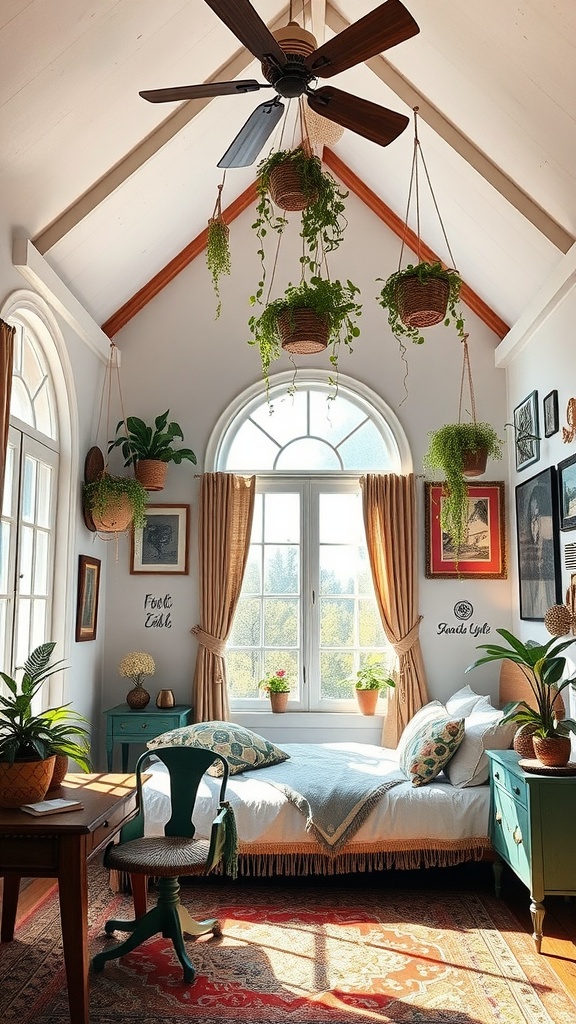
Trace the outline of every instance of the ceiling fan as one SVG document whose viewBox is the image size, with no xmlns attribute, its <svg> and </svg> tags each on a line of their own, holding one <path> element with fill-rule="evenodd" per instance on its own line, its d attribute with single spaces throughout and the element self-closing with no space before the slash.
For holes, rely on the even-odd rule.
<svg viewBox="0 0 576 1024">
<path fill-rule="evenodd" d="M 305 97 L 312 111 L 382 146 L 386 146 L 397 138 L 409 123 L 409 117 L 331 86 L 312 88 L 311 83 L 318 78 L 329 78 L 417 34 L 420 28 L 400 0 L 388 0 L 318 48 L 313 35 L 293 22 L 273 34 L 248 0 L 204 0 L 239 40 L 261 63 L 265 84 L 252 80 L 242 80 L 142 91 L 138 94 L 150 102 L 171 102 L 259 91 L 264 88 L 274 88 L 276 96 L 255 109 L 218 163 L 223 168 L 248 166 L 252 164 L 283 114 L 282 98 Z"/>
</svg>

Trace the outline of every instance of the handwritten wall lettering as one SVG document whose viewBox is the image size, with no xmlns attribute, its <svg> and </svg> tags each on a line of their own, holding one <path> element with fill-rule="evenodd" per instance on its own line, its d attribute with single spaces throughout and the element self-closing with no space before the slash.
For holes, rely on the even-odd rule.
<svg viewBox="0 0 576 1024">
<path fill-rule="evenodd" d="M 167 594 L 159 596 L 150 593 L 145 595 L 144 602 L 145 620 L 144 624 L 145 628 L 172 628 L 171 610 L 173 603 L 171 595 Z"/>
<path fill-rule="evenodd" d="M 456 626 L 451 626 L 444 622 L 440 622 L 437 627 L 437 635 L 452 635 L 450 634 L 468 635 L 475 637 L 487 635 L 491 632 L 491 628 L 488 623 L 480 624 L 471 623 L 467 624 L 461 622 Z"/>
</svg>

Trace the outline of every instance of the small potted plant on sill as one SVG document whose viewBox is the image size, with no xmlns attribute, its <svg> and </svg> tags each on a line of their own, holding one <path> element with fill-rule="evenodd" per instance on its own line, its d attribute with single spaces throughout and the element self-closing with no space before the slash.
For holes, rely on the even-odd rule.
<svg viewBox="0 0 576 1024">
<path fill-rule="evenodd" d="M 154 427 L 149 426 L 140 418 L 132 416 L 118 422 L 116 434 L 123 428 L 123 432 L 108 444 L 108 454 L 116 447 L 121 447 L 126 467 L 133 465 L 136 478 L 149 491 L 163 490 L 168 462 L 179 464 L 186 460 L 196 464 L 197 460 L 194 452 L 188 448 L 174 448 L 175 439 L 184 440 L 181 426 L 175 422 L 168 422 L 169 409 L 163 414 L 155 418 Z"/>
<path fill-rule="evenodd" d="M 388 687 L 395 687 L 395 682 L 387 673 L 381 658 L 377 655 L 369 655 L 364 661 L 361 667 L 357 672 L 355 679 L 349 681 L 354 683 L 355 692 L 360 712 L 364 715 L 374 715 L 375 713 L 380 692 Z"/>
<path fill-rule="evenodd" d="M 401 342 L 405 339 L 417 344 L 423 344 L 425 340 L 420 330 L 443 321 L 445 326 L 454 325 L 460 338 L 464 339 L 464 321 L 462 313 L 457 307 L 462 282 L 458 271 L 443 267 L 440 262 L 422 262 L 415 265 L 409 264 L 405 269 L 396 271 L 388 277 L 377 299 L 382 308 L 388 311 L 388 322 L 394 336 Z"/>
<path fill-rule="evenodd" d="M 504 707 L 502 723 L 517 722 L 520 727 L 531 727 L 535 758 L 543 765 L 557 768 L 566 765 L 570 759 L 570 733 L 576 734 L 576 721 L 562 717 L 564 706 L 561 696 L 563 690 L 576 684 L 576 676 L 563 679 L 566 669 L 566 658 L 562 652 L 572 645 L 574 640 L 559 641 L 553 636 L 545 645 L 529 640 L 523 642 L 505 629 L 496 629 L 509 646 L 505 647 L 495 644 L 478 645 L 478 649 L 488 652 L 467 668 L 467 672 L 481 665 L 506 659 L 520 666 L 533 696 L 534 706 L 526 701 L 511 702 Z"/>
<path fill-rule="evenodd" d="M 128 527 L 141 528 L 146 524 L 146 507 L 148 500 L 147 491 L 136 477 L 117 477 L 103 471 L 95 480 L 83 484 L 83 502 L 86 516 L 97 532 L 114 533 L 125 531 Z"/>
<path fill-rule="evenodd" d="M 429 432 L 429 448 L 423 459 L 423 467 L 433 470 L 440 470 L 444 473 L 446 484 L 442 498 L 440 521 L 441 528 L 451 539 L 457 551 L 466 540 L 469 514 L 468 502 L 467 477 L 481 475 L 485 470 L 487 458 L 500 459 L 502 455 L 502 442 L 491 425 L 484 422 L 468 422 L 443 425 L 439 430 Z"/>
<path fill-rule="evenodd" d="M 275 672 L 270 673 L 263 679 L 259 682 L 258 686 L 267 693 L 270 699 L 271 709 L 273 713 L 281 713 L 286 711 L 290 692 L 290 685 L 286 677 L 286 670 L 280 669 Z"/>
<path fill-rule="evenodd" d="M 356 300 L 360 290 L 349 280 L 344 284 L 338 280 L 331 280 L 314 275 L 308 281 L 304 280 L 297 286 L 290 284 L 282 296 L 269 303 L 259 315 L 250 317 L 249 324 L 253 336 L 249 343 L 259 347 L 263 377 L 268 388 L 270 364 L 280 356 L 282 348 L 291 354 L 312 354 L 332 346 L 330 361 L 337 373 L 338 367 L 338 350 L 342 342 L 351 352 L 354 340 L 361 334 L 356 322 L 362 311 L 361 304 Z M 251 297 L 252 305 L 257 301 L 256 297 Z"/>
<path fill-rule="evenodd" d="M 87 720 L 66 705 L 49 709 L 36 715 L 32 714 L 32 700 L 47 678 L 59 670 L 63 662 L 49 663 L 56 643 L 47 642 L 34 649 L 25 661 L 21 681 L 1 671 L 0 676 L 10 692 L 8 696 L 0 696 L 0 807 L 12 808 L 43 799 L 49 789 L 60 782 L 67 768 L 68 757 L 73 758 L 84 771 L 90 771 L 89 744 L 89 733 L 84 724 Z M 53 781 L 55 771 L 60 772 L 63 766 L 65 771 Z M 66 764 L 55 764 L 61 758 Z"/>
</svg>

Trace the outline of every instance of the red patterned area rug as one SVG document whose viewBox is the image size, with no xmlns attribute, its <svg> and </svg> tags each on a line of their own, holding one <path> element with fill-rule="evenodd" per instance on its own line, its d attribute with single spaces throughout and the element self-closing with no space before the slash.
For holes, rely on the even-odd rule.
<svg viewBox="0 0 576 1024">
<path fill-rule="evenodd" d="M 169 940 L 154 938 L 120 961 L 112 961 L 90 977 L 90 1024 L 174 1024 L 178 1022 L 268 1024 L 284 1020 L 291 1024 L 362 1024 L 372 1022 L 419 1024 L 575 1024 L 576 1005 L 506 906 L 487 891 L 445 891 L 415 887 L 397 888 L 369 875 L 351 881 L 337 876 L 332 881 L 242 880 L 233 883 L 216 880 L 182 887 L 183 900 L 195 918 L 219 915 L 223 928 L 222 938 L 203 937 L 188 945 L 198 975 L 194 985 L 186 985 Z M 57 897 L 51 896 L 18 930 L 14 941 L 0 947 L 0 1021 L 4 1024 L 68 1024 L 69 1016 L 62 960 Z M 110 893 L 105 873 L 98 867 L 90 875 L 90 946 L 92 955 L 114 940 L 103 936 L 103 922 L 109 917 L 131 917 L 130 898 Z"/>
</svg>

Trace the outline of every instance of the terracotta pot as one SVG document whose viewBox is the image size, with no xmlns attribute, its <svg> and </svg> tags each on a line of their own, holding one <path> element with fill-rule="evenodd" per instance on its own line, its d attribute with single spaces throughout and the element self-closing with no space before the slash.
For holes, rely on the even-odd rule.
<svg viewBox="0 0 576 1024">
<path fill-rule="evenodd" d="M 278 331 L 280 335 L 282 348 L 289 353 L 300 354 L 313 354 L 325 350 L 328 344 L 329 322 L 326 316 L 317 314 L 312 310 L 304 308 L 286 310 L 278 316 L 277 321 Z"/>
<path fill-rule="evenodd" d="M 289 698 L 289 692 L 270 692 L 269 694 L 272 713 L 281 713 L 286 712 Z"/>
<path fill-rule="evenodd" d="M 140 710 L 147 706 L 150 700 L 150 695 L 141 684 L 136 686 L 127 693 L 126 697 L 126 701 L 130 708 L 134 710 Z"/>
<path fill-rule="evenodd" d="M 366 715 L 374 715 L 376 712 L 377 704 L 380 690 L 374 689 L 370 690 L 366 689 L 356 689 L 355 692 L 361 714 Z"/>
<path fill-rule="evenodd" d="M 417 276 L 408 276 L 398 281 L 396 296 L 401 320 L 406 326 L 420 328 L 431 326 L 443 321 L 446 315 L 450 287 L 448 280 L 433 277 L 421 282 Z"/>
<path fill-rule="evenodd" d="M 536 757 L 533 740 L 533 734 L 537 727 L 535 724 L 527 723 L 518 728 L 513 739 L 513 748 L 522 758 L 529 759 L 533 759 Z"/>
<path fill-rule="evenodd" d="M 62 754 L 56 754 L 52 778 L 50 782 L 49 791 L 60 786 L 68 770 L 69 760 L 67 756 Z"/>
<path fill-rule="evenodd" d="M 536 758 L 543 765 L 549 767 L 561 767 L 566 765 L 570 761 L 571 747 L 570 738 L 562 736 L 540 737 L 534 736 L 533 741 Z"/>
<path fill-rule="evenodd" d="M 479 450 L 466 452 L 464 456 L 463 463 L 462 472 L 465 477 L 475 477 L 483 475 L 486 470 L 488 452 L 487 448 L 479 448 Z"/>
<path fill-rule="evenodd" d="M 135 478 L 149 491 L 158 491 L 163 489 L 165 485 L 168 463 L 158 460 L 144 459 L 136 461 L 135 470 Z"/>
<path fill-rule="evenodd" d="M 43 799 L 48 791 L 54 768 L 55 754 L 43 760 L 29 761 L 16 761 L 11 765 L 6 762 L 0 762 L 0 807 L 7 808 L 16 808 L 25 803 L 37 802 Z"/>
</svg>

